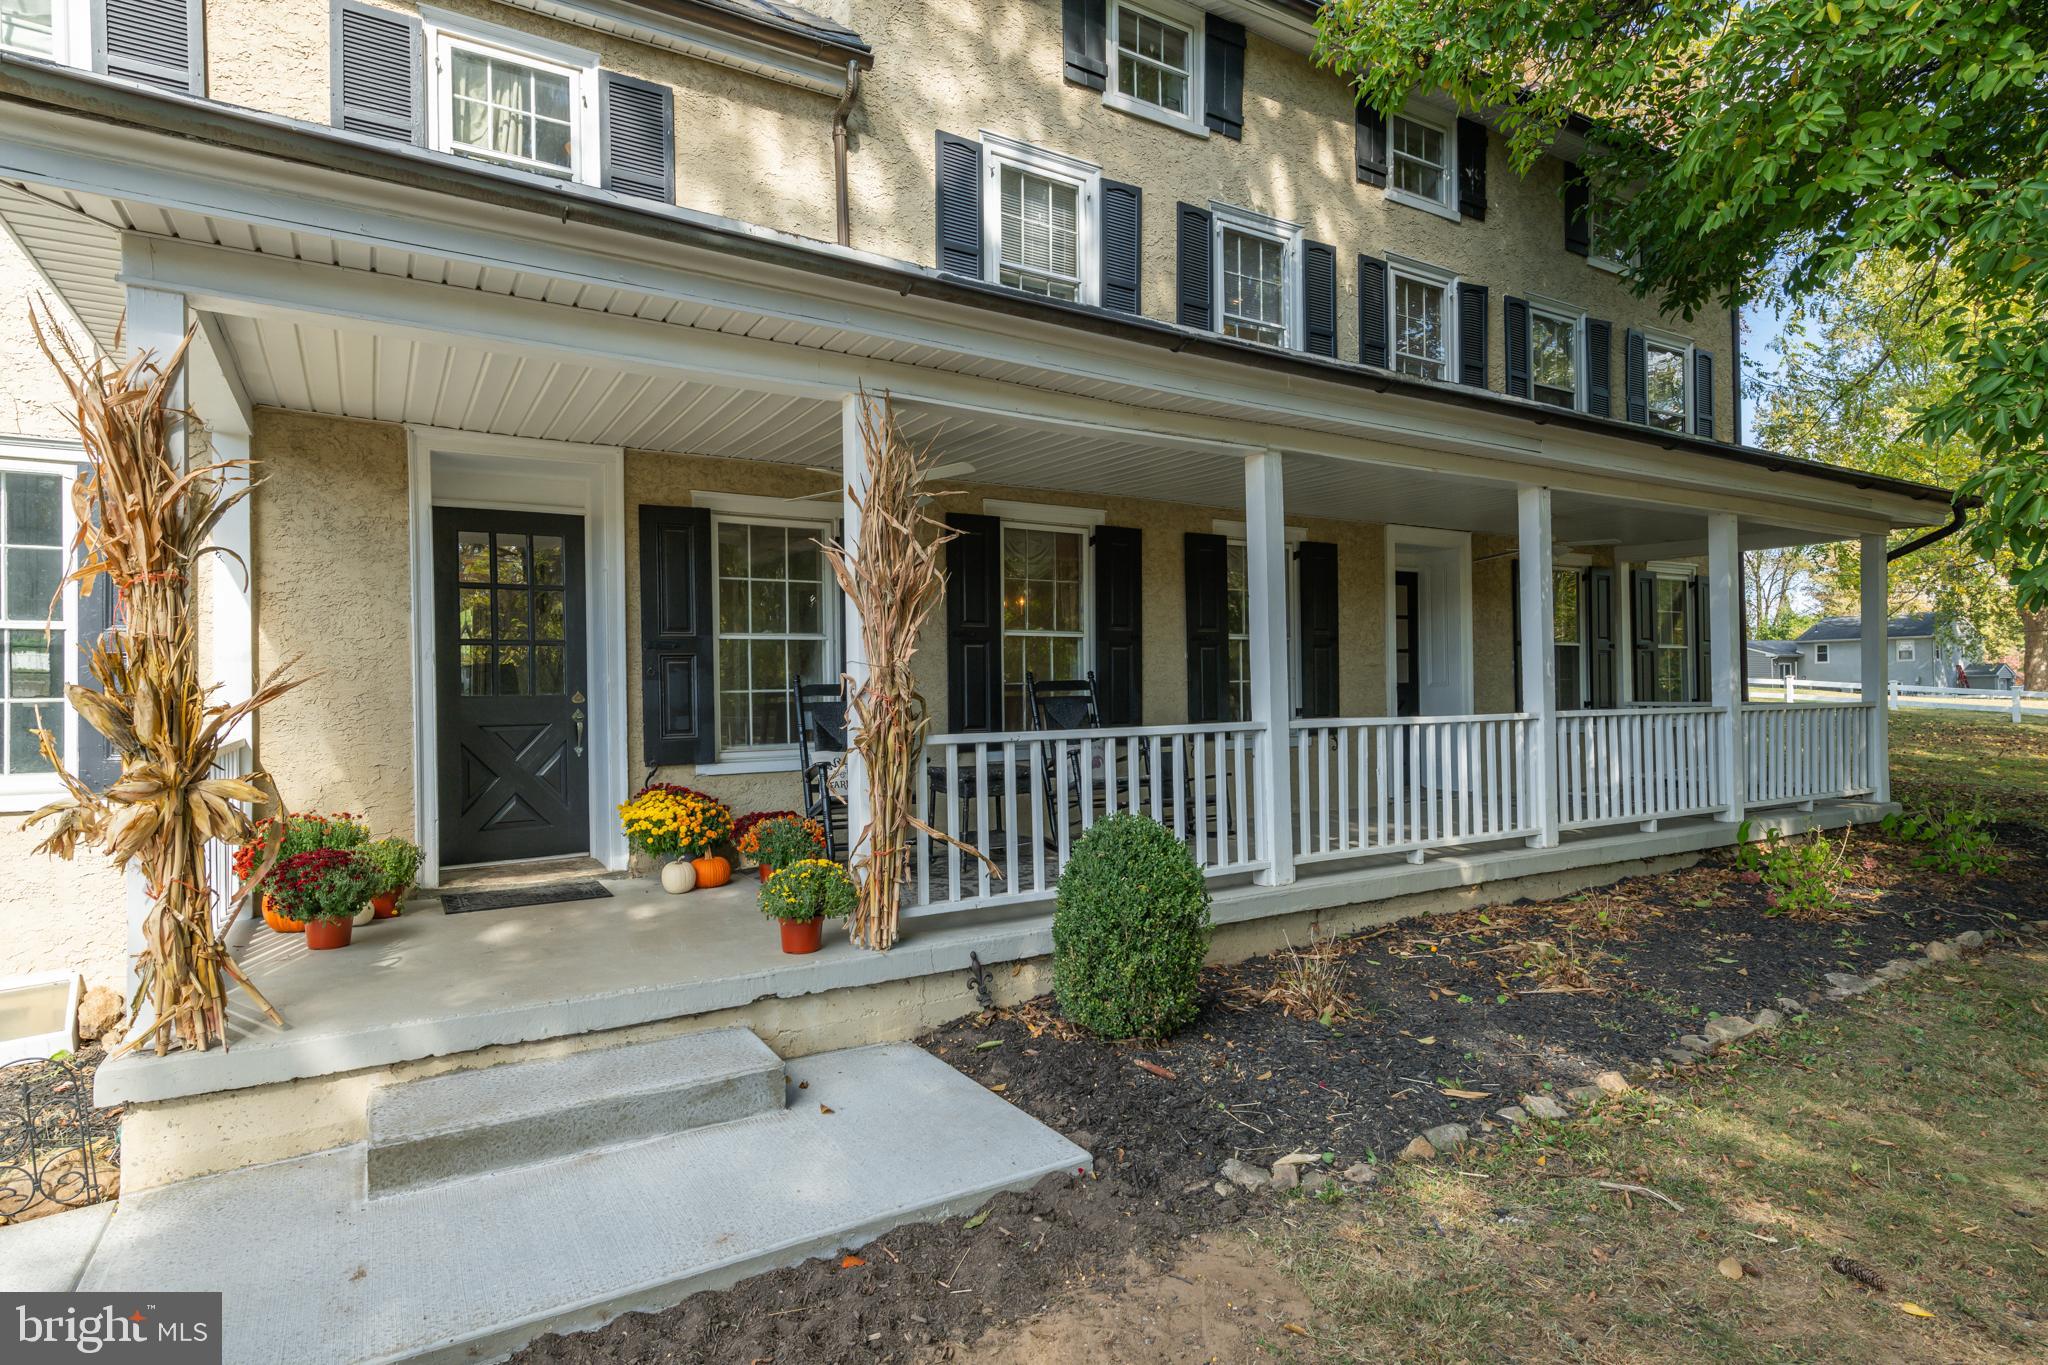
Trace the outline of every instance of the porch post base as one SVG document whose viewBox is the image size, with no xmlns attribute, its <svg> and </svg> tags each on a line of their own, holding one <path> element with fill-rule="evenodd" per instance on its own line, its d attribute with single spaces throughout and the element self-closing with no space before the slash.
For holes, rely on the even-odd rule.
<svg viewBox="0 0 2048 1365">
<path fill-rule="evenodd" d="M 1643 833 L 1654 833 L 1658 831 L 1660 827 L 1660 821 L 1654 819 L 1641 822 L 1638 826 L 1639 831 Z"/>
<path fill-rule="evenodd" d="M 1426 850 L 1417 849 L 1409 852 L 1406 856 L 1406 861 L 1411 864 L 1418 865 L 1422 864 L 1426 858 Z"/>
</svg>

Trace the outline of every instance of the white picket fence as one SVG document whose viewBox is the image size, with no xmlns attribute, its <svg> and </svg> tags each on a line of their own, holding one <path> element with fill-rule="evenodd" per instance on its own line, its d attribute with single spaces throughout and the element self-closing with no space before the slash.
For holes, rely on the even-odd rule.
<svg viewBox="0 0 2048 1365">
<path fill-rule="evenodd" d="M 2023 723 L 2029 714 L 2048 721 L 2048 691 L 2006 690 L 1921 686 L 1890 682 L 1887 687 L 1888 706 L 1894 708 L 1987 712 L 2006 715 L 2016 724 Z M 1751 701 L 1781 701 L 1788 705 L 1811 700 L 1828 701 L 1862 697 L 1858 683 L 1793 677 L 1749 678 L 1748 684 Z"/>
<path fill-rule="evenodd" d="M 1525 836 L 1535 831 L 1527 821 L 1523 758 L 1534 721 L 1525 714 L 1410 718 L 1384 717 L 1302 721 L 1292 723 L 1296 818 L 1295 861 L 1310 862 L 1369 854 L 1411 852 L 1458 843 Z"/>
<path fill-rule="evenodd" d="M 206 844 L 204 855 L 212 904 L 212 920 L 217 934 L 225 933 L 243 907 L 242 902 L 233 896 L 238 884 L 233 867 L 234 847 L 216 838 Z M 210 771 L 212 777 L 246 777 L 252 769 L 253 751 L 248 741 L 236 740 L 222 747 Z"/>
<path fill-rule="evenodd" d="M 1745 802 L 1750 807 L 1866 795 L 1874 789 L 1870 758 L 1873 703 L 1818 702 L 1789 705 L 1752 705 L 1744 708 Z"/>
<path fill-rule="evenodd" d="M 1566 830 L 1626 822 L 1644 823 L 1710 811 L 1727 805 L 1727 785 L 1720 754 L 1725 712 L 1709 706 L 1659 706 L 1618 710 L 1593 710 L 1559 713 L 1554 734 L 1554 772 L 1559 828 Z"/>
</svg>

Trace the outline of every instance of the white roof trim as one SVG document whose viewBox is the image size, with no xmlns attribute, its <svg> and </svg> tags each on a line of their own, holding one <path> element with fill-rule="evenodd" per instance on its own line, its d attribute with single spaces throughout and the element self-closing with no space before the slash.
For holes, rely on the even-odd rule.
<svg viewBox="0 0 2048 1365">
<path fill-rule="evenodd" d="M 846 91 L 846 74 L 842 64 L 822 58 L 809 58 L 676 16 L 660 15 L 621 0 L 500 0 L 504 4 L 601 33 L 610 34 L 699 59 L 773 81 L 837 97 Z"/>
</svg>

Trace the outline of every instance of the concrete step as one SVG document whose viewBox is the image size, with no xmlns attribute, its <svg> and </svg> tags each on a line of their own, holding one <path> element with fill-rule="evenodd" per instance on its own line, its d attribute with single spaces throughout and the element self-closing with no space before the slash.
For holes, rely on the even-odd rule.
<svg viewBox="0 0 2048 1365">
<path fill-rule="evenodd" d="M 382 1085 L 372 1091 L 368 1111 L 368 1194 L 374 1199 L 434 1184 L 554 1160 L 597 1149 L 771 1113 L 785 1104 L 784 1063 L 748 1029 L 725 1029 Z"/>
</svg>

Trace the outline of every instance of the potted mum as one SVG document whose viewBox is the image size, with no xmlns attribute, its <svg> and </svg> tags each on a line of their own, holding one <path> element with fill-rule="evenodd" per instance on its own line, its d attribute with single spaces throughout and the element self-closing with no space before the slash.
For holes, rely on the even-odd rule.
<svg viewBox="0 0 2048 1365">
<path fill-rule="evenodd" d="M 268 894 L 275 899 L 280 913 L 304 926 L 308 950 L 322 950 L 349 946 L 355 918 L 369 901 L 381 875 L 372 861 L 354 848 L 315 848 L 281 859 L 267 881 Z"/>
<path fill-rule="evenodd" d="M 672 894 L 683 894 L 699 885 L 720 886 L 730 878 L 730 865 L 724 858 L 713 858 L 714 850 L 730 836 L 732 825 L 729 807 L 705 794 L 672 784 L 650 784 L 618 808 L 621 825 L 631 847 L 659 863 L 662 886 Z"/>
<path fill-rule="evenodd" d="M 768 881 L 777 870 L 804 860 L 822 857 L 825 850 L 824 828 L 816 821 L 792 813 L 779 814 L 748 829 L 736 842 L 739 851 L 755 858 L 762 882 Z"/>
<path fill-rule="evenodd" d="M 378 880 L 371 896 L 374 919 L 395 918 L 401 900 L 414 884 L 423 853 L 415 843 L 398 836 L 388 836 L 363 845 L 359 852 L 377 870 Z"/>
<path fill-rule="evenodd" d="M 781 867 L 760 887 L 758 904 L 764 915 L 779 922 L 783 951 L 788 954 L 808 954 L 820 949 L 822 920 L 851 914 L 855 906 L 856 890 L 850 875 L 839 864 L 820 858 L 808 858 Z"/>
<path fill-rule="evenodd" d="M 682 798 L 677 818 L 677 838 L 683 854 L 690 859 L 697 886 L 709 888 L 726 885 L 731 879 L 731 862 L 716 850 L 730 842 L 732 831 L 731 810 L 723 803 L 701 795 Z"/>
<path fill-rule="evenodd" d="M 283 817 L 284 830 L 279 843 L 279 865 L 298 854 L 325 849 L 353 849 L 367 843 L 370 836 L 368 827 L 350 813 L 340 812 L 331 814 L 289 813 Z M 279 867 L 275 867 L 259 888 L 261 910 L 266 923 L 279 932 L 294 933 L 304 931 L 304 922 L 287 914 L 274 892 Z M 251 842 L 235 852 L 233 865 L 236 878 L 245 881 L 256 865 L 269 832 L 277 817 L 271 817 L 259 822 Z"/>
</svg>

